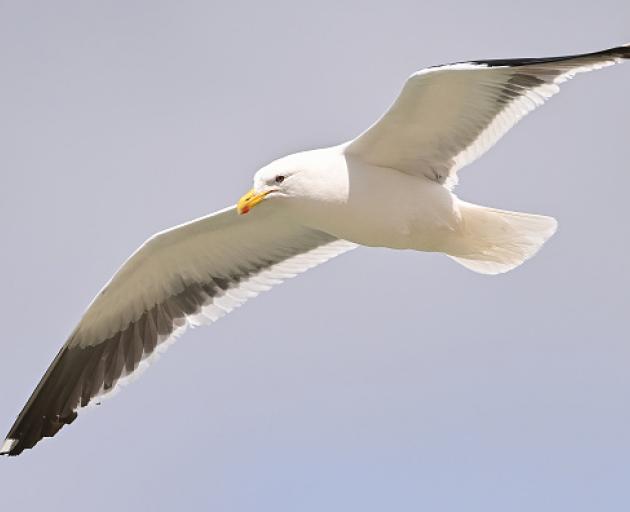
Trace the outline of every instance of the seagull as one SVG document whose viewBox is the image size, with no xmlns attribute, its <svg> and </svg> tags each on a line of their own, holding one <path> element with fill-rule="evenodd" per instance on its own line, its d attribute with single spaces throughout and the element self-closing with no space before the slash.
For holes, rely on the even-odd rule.
<svg viewBox="0 0 630 512">
<path fill-rule="evenodd" d="M 188 327 L 213 322 L 262 291 L 360 245 L 445 253 L 459 264 L 482 274 L 499 274 L 515 268 L 534 255 L 556 230 L 557 222 L 551 217 L 506 211 L 465 202 L 452 193 L 460 169 L 480 157 L 524 116 L 558 92 L 561 84 L 579 73 L 599 69 L 630 59 L 630 44 L 597 52 L 560 57 L 470 61 L 426 68 L 410 76 L 397 99 L 378 121 L 352 141 L 332 147 L 301 152 L 278 159 L 260 169 L 254 176 L 253 187 L 233 206 L 153 235 L 134 252 L 93 300 L 26 403 L 0 449 L 0 454 L 18 455 L 75 420 L 79 409 L 98 401 L 139 370 Z"/>
</svg>

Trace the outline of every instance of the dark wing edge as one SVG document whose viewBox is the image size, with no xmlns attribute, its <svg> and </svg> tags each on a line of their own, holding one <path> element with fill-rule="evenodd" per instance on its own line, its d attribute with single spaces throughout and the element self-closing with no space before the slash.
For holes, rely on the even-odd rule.
<svg viewBox="0 0 630 512">
<path fill-rule="evenodd" d="M 64 345 L 37 386 L 9 432 L 0 454 L 15 456 L 32 447 L 44 437 L 52 437 L 65 425 L 73 422 L 77 416 L 76 408 L 87 406 L 95 398 L 107 394 L 123 378 L 132 374 L 140 364 L 151 356 L 159 345 L 164 344 L 178 329 L 187 326 L 186 316 L 195 314 L 220 290 L 225 291 L 228 287 L 224 280 L 219 279 L 217 283 L 196 284 L 147 311 L 137 320 L 131 323 L 124 329 L 96 345 L 73 346 L 71 336 L 69 342 Z"/>
<path fill-rule="evenodd" d="M 518 67 L 545 64 L 550 64 L 570 60 L 586 58 L 609 58 L 630 59 L 630 43 L 620 46 L 593 52 L 552 57 L 534 58 L 517 58 L 497 59 L 473 60 L 457 62 L 432 66 L 427 69 L 432 69 L 462 64 L 475 64 L 488 67 Z"/>
</svg>

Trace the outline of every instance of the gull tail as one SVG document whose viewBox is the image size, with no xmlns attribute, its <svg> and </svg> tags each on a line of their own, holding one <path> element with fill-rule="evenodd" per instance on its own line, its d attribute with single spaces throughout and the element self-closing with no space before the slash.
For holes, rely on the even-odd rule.
<svg viewBox="0 0 630 512">
<path fill-rule="evenodd" d="M 452 241 L 445 252 L 458 263 L 476 272 L 486 274 L 497 274 L 506 272 L 520 265 L 535 254 L 557 229 L 557 221 L 551 217 L 493 209 L 460 201 L 459 206 L 462 217 L 462 229 L 458 238 Z"/>
</svg>

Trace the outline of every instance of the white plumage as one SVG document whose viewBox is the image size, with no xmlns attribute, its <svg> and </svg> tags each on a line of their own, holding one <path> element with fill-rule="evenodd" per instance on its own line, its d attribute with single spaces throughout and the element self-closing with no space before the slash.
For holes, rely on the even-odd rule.
<svg viewBox="0 0 630 512">
<path fill-rule="evenodd" d="M 595 53 L 559 58 L 480 61 L 429 68 L 411 76 L 396 101 L 380 120 L 353 141 L 338 146 L 291 155 L 269 164 L 254 175 L 254 188 L 234 206 L 155 235 L 137 250 L 98 294 L 40 382 L 7 436 L 0 453 L 16 455 L 76 419 L 77 409 L 111 390 L 187 326 L 212 322 L 273 285 L 360 245 L 442 252 L 474 271 L 491 274 L 508 271 L 531 257 L 556 230 L 556 221 L 550 217 L 498 210 L 463 202 L 452 193 L 459 170 L 489 149 L 525 115 L 559 91 L 559 85 L 577 73 L 597 69 L 630 58 L 629 45 Z"/>
</svg>

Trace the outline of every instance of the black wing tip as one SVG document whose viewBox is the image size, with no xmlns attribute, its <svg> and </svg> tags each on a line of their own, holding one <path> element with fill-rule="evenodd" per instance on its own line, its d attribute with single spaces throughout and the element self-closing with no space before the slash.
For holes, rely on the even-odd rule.
<svg viewBox="0 0 630 512">
<path fill-rule="evenodd" d="M 33 423 L 25 422 L 16 424 L 9 434 L 4 443 L 0 449 L 0 455 L 15 456 L 20 455 L 24 450 L 33 448 L 38 442 L 45 438 L 53 437 L 65 425 L 72 423 L 77 418 L 77 412 L 73 411 L 70 415 L 53 419 L 42 417 L 40 422 Z M 23 431 L 18 427 L 24 427 Z"/>
<path fill-rule="evenodd" d="M 136 324 L 132 323 L 111 337 L 97 344 L 84 347 L 64 345 L 29 399 L 8 434 L 4 443 L 0 448 L 0 455 L 17 456 L 27 449 L 32 449 L 41 439 L 55 436 L 63 426 L 72 423 L 77 417 L 77 409 L 85 406 L 103 391 L 108 391 L 122 377 L 136 370 L 141 360 L 152 353 L 162 334 L 172 334 L 173 322 L 169 325 L 163 314 L 158 319 L 153 312 L 155 308 L 145 313 L 136 323 L 142 322 L 143 336 L 133 336 L 136 331 Z M 180 305 L 183 309 L 179 311 L 178 318 L 188 315 L 187 307 L 194 313 L 199 305 L 186 302 Z M 122 344 L 124 335 L 128 345 Z"/>
<path fill-rule="evenodd" d="M 522 58 L 500 59 L 476 60 L 470 61 L 467 63 L 488 67 L 517 67 L 530 65 L 543 64 L 558 62 L 570 59 L 585 57 L 593 57 L 630 59 L 630 42 L 620 46 L 599 51 L 587 53 L 543 58 Z"/>
</svg>

